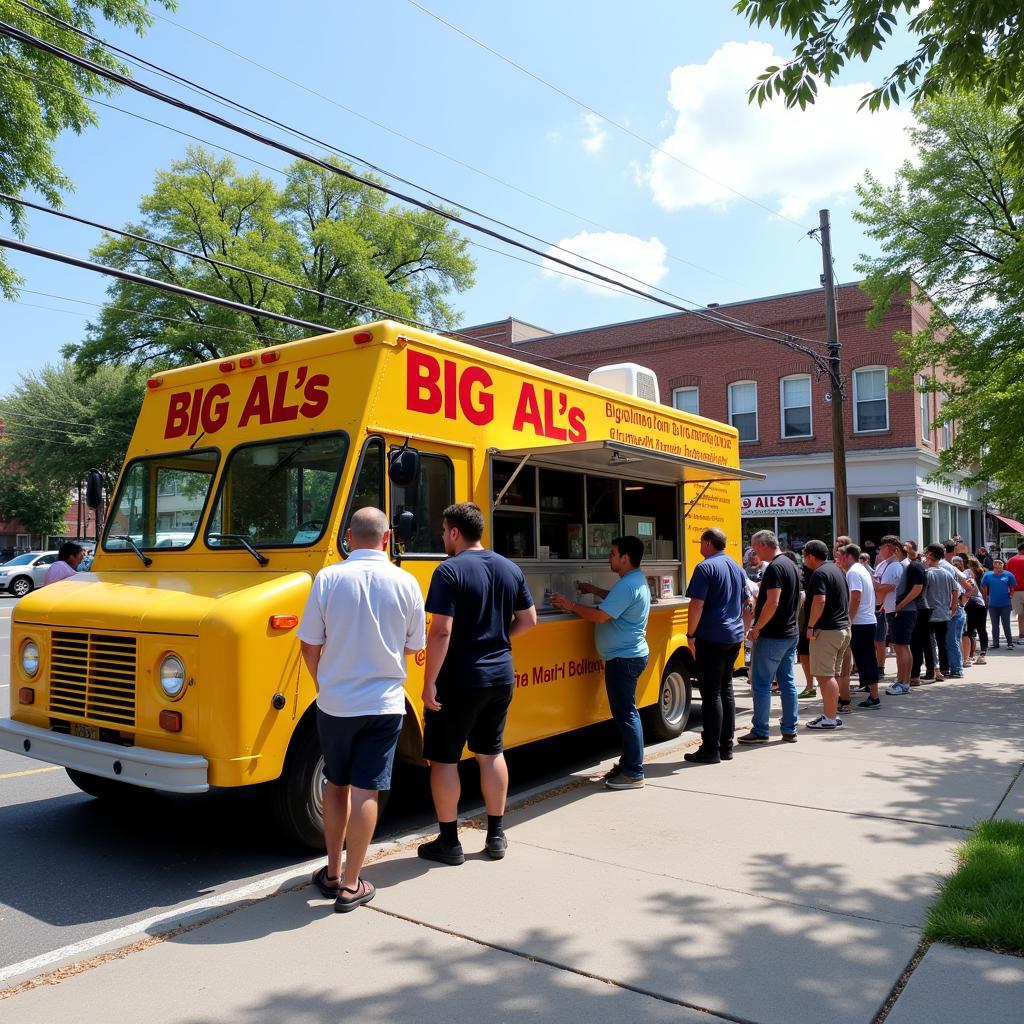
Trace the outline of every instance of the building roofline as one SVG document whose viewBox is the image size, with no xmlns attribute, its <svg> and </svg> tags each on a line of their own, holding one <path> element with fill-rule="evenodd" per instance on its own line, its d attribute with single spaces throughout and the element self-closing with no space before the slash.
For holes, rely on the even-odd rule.
<svg viewBox="0 0 1024 1024">
<path fill-rule="evenodd" d="M 517 323 L 530 328 L 544 332 L 548 335 L 554 334 L 549 329 L 533 323 L 525 321 L 512 316 L 500 320 L 470 325 L 458 328 L 459 331 L 479 330 L 484 328 L 500 326 L 512 323 Z"/>
</svg>

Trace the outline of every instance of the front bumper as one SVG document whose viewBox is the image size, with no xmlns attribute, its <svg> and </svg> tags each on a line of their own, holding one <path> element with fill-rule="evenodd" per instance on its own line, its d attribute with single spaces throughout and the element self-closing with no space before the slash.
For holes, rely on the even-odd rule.
<svg viewBox="0 0 1024 1024">
<path fill-rule="evenodd" d="M 3 718 L 0 722 L 0 749 L 6 750 L 101 777 L 162 791 L 180 793 L 200 793 L 209 790 L 207 760 L 201 756 L 172 753 L 133 746 L 129 747 L 72 736 Z"/>
</svg>

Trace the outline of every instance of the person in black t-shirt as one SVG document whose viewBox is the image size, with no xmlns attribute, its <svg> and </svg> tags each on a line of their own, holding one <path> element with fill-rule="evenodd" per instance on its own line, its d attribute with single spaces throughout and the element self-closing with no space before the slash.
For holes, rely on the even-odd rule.
<svg viewBox="0 0 1024 1024">
<path fill-rule="evenodd" d="M 897 673 L 896 682 L 886 689 L 888 695 L 909 694 L 913 668 L 913 657 L 912 646 L 921 604 L 925 604 L 923 595 L 927 580 L 926 570 L 917 556 L 916 542 L 906 542 L 913 547 L 903 562 L 904 572 L 897 591 L 895 612 L 891 618 L 892 625 L 890 631 L 897 663 Z"/>
<path fill-rule="evenodd" d="M 536 625 L 536 611 L 522 571 L 515 563 L 481 546 L 484 519 L 477 504 L 469 502 L 448 506 L 442 517 L 444 545 L 449 558 L 435 569 L 424 606 L 430 616 L 423 687 L 424 721 L 424 756 L 431 764 L 431 787 L 441 835 L 418 848 L 419 857 L 448 864 L 462 864 L 465 858 L 457 831 L 457 808 L 461 790 L 458 769 L 465 743 L 478 759 L 488 821 L 485 850 L 492 859 L 501 859 L 508 848 L 502 825 L 509 776 L 503 755 L 503 734 L 515 684 L 510 639 Z"/>
<path fill-rule="evenodd" d="M 771 530 L 756 532 L 751 540 L 754 551 L 765 566 L 755 606 L 753 624 L 749 634 L 753 644 L 750 673 L 754 702 L 752 730 L 737 741 L 742 744 L 768 743 L 772 679 L 777 679 L 782 703 L 781 732 L 784 741 L 795 742 L 798 716 L 798 701 L 794 670 L 794 661 L 798 638 L 797 616 L 800 603 L 801 582 L 796 565 L 780 551 L 777 536 Z"/>
<path fill-rule="evenodd" d="M 810 664 L 823 700 L 823 714 L 806 724 L 809 728 L 832 731 L 843 727 L 842 719 L 838 717 L 839 677 L 841 673 L 845 654 L 850 644 L 849 596 L 845 576 L 836 563 L 828 561 L 828 549 L 822 541 L 812 540 L 803 547 L 804 562 L 812 571 L 807 587 L 808 612 L 807 635 L 810 642 Z"/>
</svg>

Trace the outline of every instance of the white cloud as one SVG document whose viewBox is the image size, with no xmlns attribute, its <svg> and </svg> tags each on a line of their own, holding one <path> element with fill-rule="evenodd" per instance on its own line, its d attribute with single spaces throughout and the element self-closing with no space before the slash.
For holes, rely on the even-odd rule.
<svg viewBox="0 0 1024 1024">
<path fill-rule="evenodd" d="M 573 237 L 560 240 L 556 245 L 561 248 L 549 247 L 548 254 L 588 268 L 607 277 L 624 281 L 634 287 L 638 286 L 637 281 L 627 279 L 627 275 L 649 285 L 657 285 L 667 274 L 667 250 L 663 243 L 654 236 L 646 240 L 627 234 L 611 232 L 584 232 Z M 543 272 L 546 277 L 555 277 L 564 284 L 578 283 L 592 293 L 610 295 L 615 293 L 604 284 L 545 259 Z M 595 266 L 592 260 L 605 266 Z"/>
<path fill-rule="evenodd" d="M 672 72 L 668 99 L 676 114 L 674 131 L 660 146 L 676 160 L 659 151 L 651 154 L 644 178 L 657 205 L 672 211 L 691 206 L 724 205 L 739 199 L 734 193 L 679 164 L 680 160 L 791 217 L 803 217 L 814 204 L 842 199 L 868 168 L 885 181 L 913 151 L 904 129 L 913 122 L 910 113 L 902 110 L 858 111 L 861 96 L 872 87 L 864 82 L 830 87 L 820 84 L 815 104 L 804 110 L 787 108 L 778 97 L 760 107 L 747 101 L 747 88 L 767 66 L 785 63 L 767 42 L 726 42 L 705 64 L 680 66 Z"/>
<path fill-rule="evenodd" d="M 585 113 L 582 119 L 587 132 L 582 141 L 583 149 L 590 154 L 596 154 L 603 149 L 608 139 L 608 133 L 604 119 L 593 113 Z"/>
</svg>

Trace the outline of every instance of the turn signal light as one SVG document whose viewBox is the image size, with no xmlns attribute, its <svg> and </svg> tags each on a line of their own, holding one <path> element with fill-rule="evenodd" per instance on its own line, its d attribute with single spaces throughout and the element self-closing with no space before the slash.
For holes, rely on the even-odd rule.
<svg viewBox="0 0 1024 1024">
<path fill-rule="evenodd" d="M 34 704 L 34 689 L 31 687 L 20 687 L 18 695 L 20 704 L 26 705 L 30 705 Z"/>
<path fill-rule="evenodd" d="M 158 376 L 152 377 L 147 380 L 147 387 L 151 390 L 157 389 L 161 386 L 162 382 L 162 378 Z"/>
<path fill-rule="evenodd" d="M 257 365 L 257 356 L 250 355 L 239 358 L 239 364 L 240 368 L 251 368 Z"/>
<path fill-rule="evenodd" d="M 357 332 L 353 337 L 354 343 L 358 345 L 365 344 L 372 342 L 373 338 L 372 332 L 364 331 L 362 332 Z"/>
<path fill-rule="evenodd" d="M 278 351 L 268 350 L 260 353 L 260 359 L 262 363 L 267 364 L 277 361 L 280 357 L 280 353 Z"/>
<path fill-rule="evenodd" d="M 300 618 L 294 614 L 276 614 L 270 616 L 269 623 L 271 629 L 291 629 L 297 627 Z"/>
<path fill-rule="evenodd" d="M 169 710 L 162 710 L 159 715 L 159 726 L 167 731 L 176 733 L 181 731 L 182 727 L 182 716 L 180 712 Z"/>
</svg>

